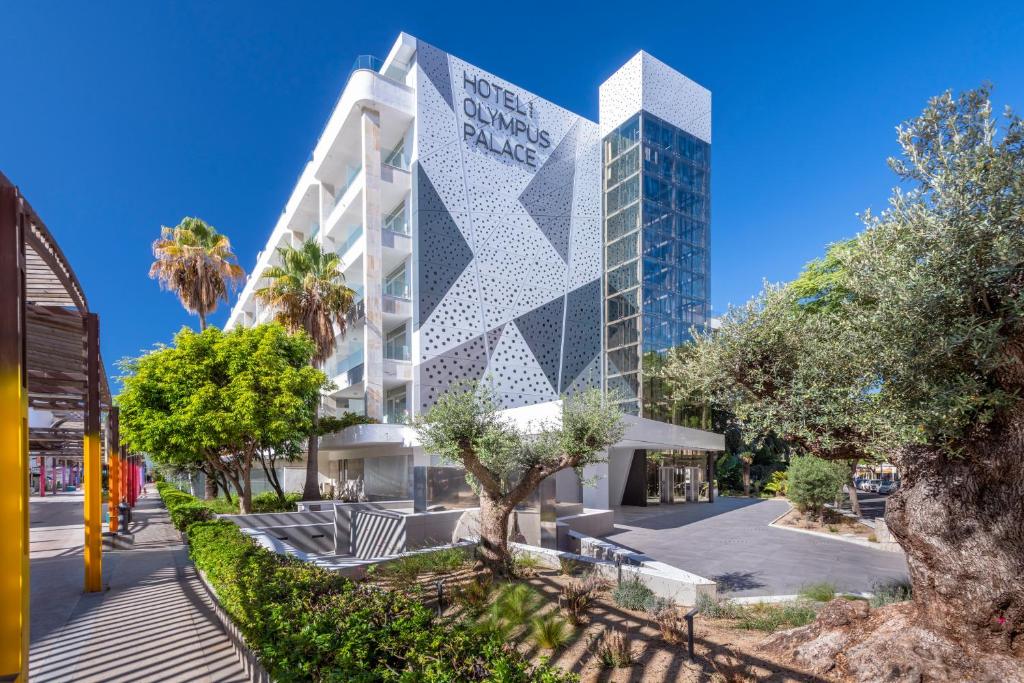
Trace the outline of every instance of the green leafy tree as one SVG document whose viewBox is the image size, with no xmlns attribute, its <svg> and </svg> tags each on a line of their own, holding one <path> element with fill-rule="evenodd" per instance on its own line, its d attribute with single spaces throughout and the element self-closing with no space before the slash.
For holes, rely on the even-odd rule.
<svg viewBox="0 0 1024 683">
<path fill-rule="evenodd" d="M 251 470 L 262 449 L 283 448 L 311 431 L 311 406 L 327 381 L 323 373 L 308 365 L 314 346 L 304 335 L 289 335 L 280 325 L 270 324 L 224 332 L 213 326 L 198 334 L 185 328 L 177 334 L 172 344 L 123 362 L 123 389 L 119 396 L 121 437 L 132 450 L 150 453 L 156 463 L 182 469 L 200 464 L 224 476 L 237 491 L 241 513 L 252 511 Z"/>
<path fill-rule="evenodd" d="M 793 459 L 788 470 L 788 476 L 786 489 L 788 497 L 799 509 L 817 514 L 824 523 L 825 504 L 836 500 L 847 477 L 846 468 L 839 464 L 812 456 L 801 456 Z"/>
<path fill-rule="evenodd" d="M 314 367 L 321 368 L 334 350 L 336 337 L 343 337 L 347 328 L 347 315 L 354 302 L 355 292 L 345 284 L 341 258 L 333 252 L 323 250 L 315 240 L 305 240 L 298 249 L 288 246 L 278 249 L 281 265 L 268 267 L 261 276 L 270 284 L 255 291 L 256 298 L 275 310 L 275 319 L 292 332 L 303 331 L 313 342 L 315 348 L 310 361 Z M 315 406 L 311 430 L 308 435 L 306 475 L 303 492 L 304 500 L 315 500 L 321 497 L 319 486 L 318 457 L 319 435 L 319 400 Z"/>
<path fill-rule="evenodd" d="M 901 473 L 901 489 L 887 500 L 886 521 L 907 555 L 913 587 L 916 626 L 969 645 L 970 651 L 1001 655 L 1019 651 L 1024 631 L 1024 535 L 1024 496 L 1020 495 L 1024 454 L 1024 297 L 1024 123 L 1008 110 L 1001 123 L 993 116 L 987 87 L 954 97 L 950 92 L 931 100 L 922 114 L 897 129 L 902 156 L 889 162 L 904 187 L 894 190 L 886 211 L 864 213 L 864 232 L 827 255 L 829 282 L 816 288 L 770 286 L 753 302 L 729 313 L 718 333 L 701 337 L 691 358 L 675 367 L 679 382 L 686 380 L 716 403 L 732 407 L 743 422 L 772 429 L 805 452 L 835 460 L 879 456 L 892 460 Z"/>
<path fill-rule="evenodd" d="M 472 383 L 442 394 L 432 408 L 417 420 L 416 427 L 424 449 L 466 469 L 468 479 L 480 495 L 481 558 L 491 570 L 500 574 L 513 574 L 512 558 L 508 547 L 509 517 L 514 508 L 536 489 L 542 480 L 564 469 L 574 469 L 581 477 L 584 466 L 603 461 L 608 447 L 620 440 L 624 431 L 621 414 L 615 406 L 604 401 L 601 391 L 591 390 L 563 399 L 560 421 L 556 424 L 537 424 L 526 430 L 501 417 L 492 389 L 484 383 Z"/>
</svg>

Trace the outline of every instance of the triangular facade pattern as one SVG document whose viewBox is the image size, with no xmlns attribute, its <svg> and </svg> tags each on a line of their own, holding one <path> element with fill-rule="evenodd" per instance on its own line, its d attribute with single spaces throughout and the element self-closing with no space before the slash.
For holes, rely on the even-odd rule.
<svg viewBox="0 0 1024 683">
<path fill-rule="evenodd" d="M 439 131 L 417 126 L 418 166 L 413 175 L 417 200 L 413 207 L 420 289 L 415 305 L 417 368 L 414 383 L 417 405 L 423 411 L 456 381 L 487 378 L 505 408 L 552 400 L 565 393 L 600 384 L 601 293 L 600 140 L 597 125 L 457 58 L 418 43 L 417 117 Z M 484 97 L 470 86 L 482 78 L 498 91 L 513 93 L 519 118 L 529 124 L 530 132 L 511 137 L 499 124 L 504 100 Z M 495 151 L 505 139 L 531 145 L 534 165 Z M 490 147 L 463 133 L 469 129 L 488 136 Z M 469 115 L 481 106 L 485 114 Z M 544 130 L 544 145 L 537 133 Z"/>
</svg>

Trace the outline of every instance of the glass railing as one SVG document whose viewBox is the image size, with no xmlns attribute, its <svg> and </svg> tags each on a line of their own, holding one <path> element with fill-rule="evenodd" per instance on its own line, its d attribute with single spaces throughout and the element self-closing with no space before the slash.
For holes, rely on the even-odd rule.
<svg viewBox="0 0 1024 683">
<path fill-rule="evenodd" d="M 389 216 L 384 223 L 383 229 L 398 234 L 409 236 L 410 234 L 409 226 L 404 211 L 400 213 Z"/>
<path fill-rule="evenodd" d="M 410 356 L 409 348 L 408 344 L 402 344 L 387 342 L 386 341 L 384 351 L 384 357 L 386 360 L 403 361 L 410 361 Z"/>
<path fill-rule="evenodd" d="M 384 62 L 379 58 L 372 55 L 359 55 L 356 58 L 352 66 L 351 71 L 353 72 L 357 70 L 371 70 L 379 73 L 383 66 Z"/>
<path fill-rule="evenodd" d="M 348 190 L 358 178 L 362 170 L 361 166 L 357 167 L 348 167 L 346 170 L 346 176 L 343 185 L 339 187 L 335 194 L 332 209 L 338 205 Z"/>
<path fill-rule="evenodd" d="M 309 239 L 312 240 L 316 238 L 320 231 L 320 224 L 313 224 L 310 230 L 310 234 Z"/>
<path fill-rule="evenodd" d="M 363 233 L 363 227 L 360 225 L 352 229 L 344 241 L 337 247 L 336 252 L 339 256 L 343 255 L 359 240 Z"/>
<path fill-rule="evenodd" d="M 342 358 L 329 360 L 325 368 L 326 374 L 331 378 L 336 377 L 353 369 L 363 363 L 363 349 L 360 348 L 355 351 Z"/>
<path fill-rule="evenodd" d="M 404 299 L 410 299 L 410 292 L 408 284 L 403 281 L 398 281 L 396 282 L 385 282 L 383 289 L 383 295 Z"/>
</svg>

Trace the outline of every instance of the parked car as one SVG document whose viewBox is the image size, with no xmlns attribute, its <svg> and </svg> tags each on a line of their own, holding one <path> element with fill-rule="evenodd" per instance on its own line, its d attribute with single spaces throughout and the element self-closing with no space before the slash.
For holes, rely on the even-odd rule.
<svg viewBox="0 0 1024 683">
<path fill-rule="evenodd" d="M 897 490 L 899 485 L 893 481 L 884 481 L 879 484 L 877 490 L 878 494 L 887 495 Z"/>
<path fill-rule="evenodd" d="M 863 483 L 866 479 L 862 477 L 856 477 L 854 480 L 854 485 L 856 489 L 860 490 L 862 487 Z"/>
<path fill-rule="evenodd" d="M 868 482 L 865 490 L 869 492 L 877 492 L 882 480 L 874 479 Z"/>
</svg>

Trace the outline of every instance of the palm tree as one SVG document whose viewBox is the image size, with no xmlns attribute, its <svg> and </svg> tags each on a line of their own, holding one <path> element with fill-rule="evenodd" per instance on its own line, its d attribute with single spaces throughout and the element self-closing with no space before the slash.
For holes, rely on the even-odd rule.
<svg viewBox="0 0 1024 683">
<path fill-rule="evenodd" d="M 312 339 L 315 348 L 311 364 L 319 369 L 334 350 L 336 330 L 343 336 L 346 330 L 346 316 L 354 301 L 354 291 L 346 286 L 340 257 L 335 253 L 323 250 L 317 242 L 307 239 L 297 249 L 289 246 L 278 249 L 282 265 L 268 267 L 261 275 L 271 283 L 255 292 L 257 299 L 275 310 L 275 319 L 293 333 L 302 330 Z M 307 470 L 302 498 L 309 500 L 319 499 L 318 470 L 318 449 L 319 405 L 314 410 L 314 425 L 308 440 Z"/>
<path fill-rule="evenodd" d="M 750 494 L 751 474 L 751 465 L 754 460 L 755 454 L 750 451 L 744 451 L 738 456 L 742 463 L 743 469 L 742 475 L 743 479 L 744 495 L 749 496 Z"/>
<path fill-rule="evenodd" d="M 228 238 L 200 219 L 186 216 L 176 227 L 161 227 L 161 236 L 152 246 L 155 259 L 150 269 L 150 277 L 159 281 L 161 288 L 174 292 L 189 313 L 198 314 L 202 331 L 206 328 L 206 317 L 216 310 L 219 301 L 229 302 L 229 290 L 234 291 L 239 283 L 245 279 L 245 272 L 238 263 Z"/>
</svg>

